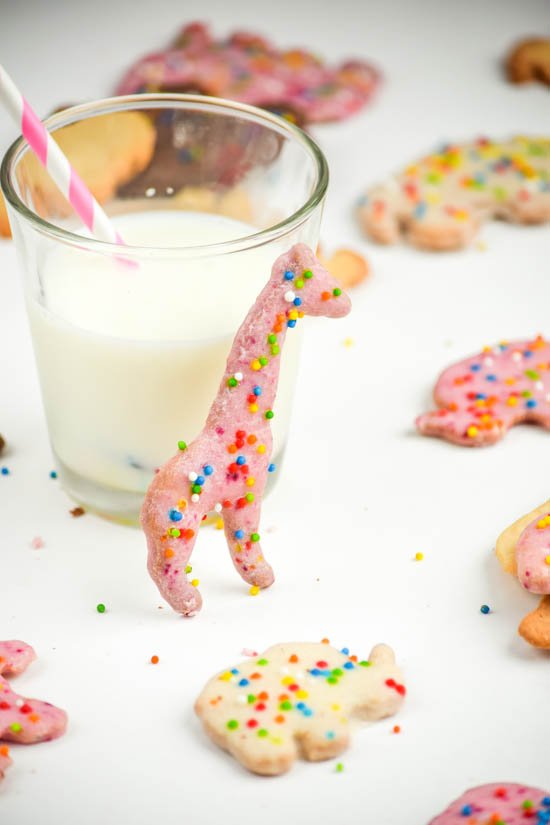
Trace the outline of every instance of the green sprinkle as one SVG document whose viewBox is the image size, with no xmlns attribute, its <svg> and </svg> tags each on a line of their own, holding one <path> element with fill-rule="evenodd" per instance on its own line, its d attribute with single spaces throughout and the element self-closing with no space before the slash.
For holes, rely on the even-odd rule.
<svg viewBox="0 0 550 825">
<path fill-rule="evenodd" d="M 343 772 L 344 768 L 343 763 L 340 762 L 336 764 L 335 769 L 337 773 L 339 773 Z"/>
<path fill-rule="evenodd" d="M 261 356 L 258 360 L 262 366 L 266 366 L 268 364 L 268 360 L 267 357 L 263 356 Z"/>
<path fill-rule="evenodd" d="M 18 733 L 22 731 L 22 725 L 19 723 L 15 722 L 10 725 L 10 730 L 14 733 Z"/>
<path fill-rule="evenodd" d="M 265 418 L 269 420 L 271 420 L 274 416 L 274 412 L 271 410 L 267 410 L 265 414 Z"/>
<path fill-rule="evenodd" d="M 260 539 L 260 535 L 257 533 L 252 533 L 250 536 L 250 540 L 253 542 L 258 542 Z M 267 660 L 261 660 L 257 663 L 259 664 L 263 664 L 267 663 Z"/>
<path fill-rule="evenodd" d="M 187 445 L 185 441 L 180 440 L 179 442 L 178 440 L 178 449 L 182 451 L 186 450 L 187 449 Z"/>
<path fill-rule="evenodd" d="M 239 724 L 237 720 L 233 719 L 227 722 L 227 728 L 231 730 L 234 730 L 238 728 Z"/>
<path fill-rule="evenodd" d="M 268 731 L 265 729 L 259 729 L 257 733 L 258 737 L 263 738 L 268 736 Z"/>
<path fill-rule="evenodd" d="M 364 660 L 359 662 L 359 665 L 363 667 L 367 667 L 371 666 L 371 665 L 370 661 L 366 660 Z"/>
<path fill-rule="evenodd" d="M 169 531 L 169 535 L 176 538 L 180 537 L 181 533 L 181 531 L 177 528 L 170 528 Z"/>
<path fill-rule="evenodd" d="M 531 800 L 524 800 L 522 804 L 523 809 L 528 810 L 532 808 L 533 808 L 534 804 Z"/>
<path fill-rule="evenodd" d="M 527 390 L 523 391 L 522 391 L 521 395 L 525 398 L 530 398 L 532 395 L 531 391 Z"/>
<path fill-rule="evenodd" d="M 202 488 L 201 486 L 197 484 L 193 484 L 191 488 L 193 494 L 199 494 L 202 492 Z"/>
<path fill-rule="evenodd" d="M 105 613 L 106 609 L 105 605 L 103 603 L 99 603 L 98 605 L 97 603 L 96 609 L 98 613 Z"/>
<path fill-rule="evenodd" d="M 277 342 L 277 338 L 275 334 L 269 334 L 267 337 L 267 342 L 270 344 L 276 344 Z"/>
<path fill-rule="evenodd" d="M 498 187 L 494 187 L 492 191 L 494 196 L 496 200 L 501 201 L 506 199 L 507 195 L 507 191 L 504 187 L 496 186 Z"/>
<path fill-rule="evenodd" d="M 187 565 L 185 569 L 185 573 L 188 574 L 190 574 L 192 571 L 192 567 L 191 565 Z"/>
<path fill-rule="evenodd" d="M 341 669 L 337 668 L 336 668 L 332 670 L 332 675 L 338 677 L 343 675 L 343 671 Z"/>
<path fill-rule="evenodd" d="M 247 493 L 245 497 L 248 502 L 251 503 L 254 501 L 255 497 L 253 493 Z"/>
<path fill-rule="evenodd" d="M 540 379 L 540 377 L 539 373 L 534 370 L 529 369 L 525 371 L 525 376 L 535 381 Z"/>
<path fill-rule="evenodd" d="M 250 704 L 254 703 L 256 700 L 256 699 L 255 695 L 251 694 L 250 693 L 247 697 L 247 702 Z"/>
<path fill-rule="evenodd" d="M 338 684 L 338 678 L 334 676 L 330 676 L 328 677 L 327 678 L 327 682 L 330 684 Z"/>
<path fill-rule="evenodd" d="M 262 666 L 264 666 L 268 664 L 268 660 L 264 658 L 260 658 L 262 659 L 257 660 L 257 665 Z"/>
<path fill-rule="evenodd" d="M 336 297 L 338 297 L 342 294 L 342 290 L 339 288 L 335 288 L 333 291 L 333 295 Z"/>
<path fill-rule="evenodd" d="M 312 274 L 311 270 L 305 270 L 303 273 L 302 277 L 307 280 L 312 278 L 313 276 L 313 272 Z"/>
<path fill-rule="evenodd" d="M 295 286 L 298 290 L 299 289 L 303 288 L 304 284 L 304 281 L 300 279 L 299 278 L 296 282 L 295 280 Z"/>
<path fill-rule="evenodd" d="M 279 354 L 280 350 L 280 348 L 278 344 L 274 344 L 271 348 L 271 353 L 272 355 L 276 355 Z"/>
<path fill-rule="evenodd" d="M 238 383 L 236 379 L 234 377 L 230 377 L 227 382 L 228 387 L 232 388 L 236 387 Z"/>
<path fill-rule="evenodd" d="M 281 702 L 279 706 L 280 710 L 289 711 L 287 710 L 292 710 L 292 704 L 290 701 L 286 700 L 282 702 Z"/>
</svg>

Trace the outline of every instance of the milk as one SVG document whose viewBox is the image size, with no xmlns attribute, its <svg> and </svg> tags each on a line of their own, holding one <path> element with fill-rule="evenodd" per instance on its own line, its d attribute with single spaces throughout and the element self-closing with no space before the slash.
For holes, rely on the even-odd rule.
<svg viewBox="0 0 550 825">
<path fill-rule="evenodd" d="M 86 483 L 122 492 L 144 494 L 156 468 L 177 450 L 177 440 L 191 441 L 201 429 L 219 384 L 234 333 L 269 276 L 275 256 L 284 250 L 269 245 L 231 255 L 185 260 L 165 249 L 159 254 L 146 250 L 137 267 L 120 260 L 58 245 L 40 260 L 40 291 L 26 297 L 45 410 L 53 449 L 62 469 Z M 148 247 L 185 247 L 219 243 L 255 233 L 255 228 L 231 219 L 202 213 L 162 211 L 125 215 L 115 222 L 127 244 Z M 274 424 L 275 454 L 285 445 L 299 345 L 298 329 L 288 336 L 283 357 Z"/>
</svg>

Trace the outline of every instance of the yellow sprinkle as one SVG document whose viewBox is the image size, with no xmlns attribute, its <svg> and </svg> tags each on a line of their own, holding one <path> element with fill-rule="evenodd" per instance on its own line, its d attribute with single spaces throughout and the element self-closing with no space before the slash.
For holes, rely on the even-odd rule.
<svg viewBox="0 0 550 825">
<path fill-rule="evenodd" d="M 511 386 L 515 384 L 516 383 L 516 379 L 512 377 L 505 379 L 504 383 L 509 386 Z"/>
<path fill-rule="evenodd" d="M 255 482 L 255 479 L 252 477 L 248 477 L 246 481 L 246 485 L 250 487 L 254 486 Z"/>
<path fill-rule="evenodd" d="M 550 555 L 547 555 L 545 559 L 545 563 L 550 566 Z"/>
<path fill-rule="evenodd" d="M 467 432 L 468 437 L 473 438 L 478 434 L 478 428 L 473 425 L 472 425 L 468 427 Z"/>
<path fill-rule="evenodd" d="M 253 596 L 257 596 L 259 594 L 260 590 L 260 588 L 256 585 L 252 585 L 254 586 L 251 586 L 249 591 L 249 595 Z"/>
<path fill-rule="evenodd" d="M 261 370 L 262 366 L 259 360 L 257 359 L 256 359 L 252 361 L 250 365 L 252 370 L 256 371 Z"/>
<path fill-rule="evenodd" d="M 304 319 L 305 313 L 303 311 L 299 310 L 298 313 L 298 318 L 302 319 L 303 317 Z"/>
<path fill-rule="evenodd" d="M 355 343 L 353 338 L 352 338 L 349 337 L 344 339 L 343 344 L 346 348 L 349 348 L 353 346 L 354 344 Z"/>
<path fill-rule="evenodd" d="M 184 510 L 188 507 L 187 506 L 188 503 L 186 499 L 181 499 L 178 501 L 178 505 L 177 505 L 179 510 Z"/>
<path fill-rule="evenodd" d="M 537 522 L 537 529 L 543 529 L 549 526 L 550 526 L 550 514 L 549 514 Z"/>
<path fill-rule="evenodd" d="M 309 696 L 308 692 L 302 689 L 296 691 L 296 697 L 300 699 L 305 699 Z"/>
<path fill-rule="evenodd" d="M 219 680 L 226 681 L 232 680 L 231 679 L 233 674 L 229 671 L 226 671 L 219 676 Z"/>
<path fill-rule="evenodd" d="M 258 412 L 258 405 L 254 403 L 249 405 L 249 410 L 251 413 L 255 413 Z"/>
<path fill-rule="evenodd" d="M 333 704 L 331 707 L 332 710 L 336 712 L 338 712 L 341 708 L 339 704 Z"/>
<path fill-rule="evenodd" d="M 418 561 L 419 561 L 423 560 L 424 556 L 425 555 L 421 552 L 417 552 L 415 555 L 415 560 Z"/>
<path fill-rule="evenodd" d="M 286 685 L 284 686 L 289 685 L 294 683 L 294 678 L 291 676 L 286 676 L 281 680 L 281 684 Z"/>
<path fill-rule="evenodd" d="M 264 454 L 266 451 L 266 446 L 262 444 L 260 444 L 257 448 L 257 452 L 260 454 Z"/>
<path fill-rule="evenodd" d="M 215 528 L 218 530 L 222 530 L 224 527 L 224 523 L 223 518 L 219 517 L 216 520 L 215 524 Z"/>
<path fill-rule="evenodd" d="M 298 312 L 295 310 L 293 310 L 289 312 L 288 315 L 289 320 L 297 320 L 298 318 Z"/>
<path fill-rule="evenodd" d="M 199 583 L 199 580 L 195 578 L 196 579 L 191 580 L 191 585 L 195 587 L 198 587 Z"/>
<path fill-rule="evenodd" d="M 270 742 L 275 745 L 279 745 L 282 744 L 283 740 L 281 737 L 270 737 Z"/>
<path fill-rule="evenodd" d="M 506 404 L 509 406 L 516 406 L 518 402 L 518 398 L 515 396 L 511 396 L 507 399 Z"/>
<path fill-rule="evenodd" d="M 487 247 L 487 244 L 483 241 L 481 240 L 476 243 L 476 246 L 479 251 L 486 251 Z"/>
</svg>

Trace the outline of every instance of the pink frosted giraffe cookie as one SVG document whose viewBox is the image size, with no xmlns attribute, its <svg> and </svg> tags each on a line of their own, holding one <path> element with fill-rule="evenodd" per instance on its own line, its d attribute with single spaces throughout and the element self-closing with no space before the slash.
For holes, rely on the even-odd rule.
<svg viewBox="0 0 550 825">
<path fill-rule="evenodd" d="M 280 367 L 280 356 L 288 328 L 292 329 L 303 315 L 341 317 L 349 312 L 351 304 L 334 279 L 320 264 L 309 248 L 299 243 L 275 261 L 270 278 L 236 334 L 226 365 L 226 370 L 202 431 L 190 445 L 180 442 L 178 453 L 164 464 L 151 483 L 142 508 L 141 521 L 148 543 L 148 569 L 163 596 L 174 609 L 189 617 L 200 611 L 202 601 L 198 589 L 187 579 L 188 565 L 201 521 L 213 510 L 223 518 L 226 539 L 234 565 L 243 579 L 258 589 L 268 587 L 273 581 L 273 571 L 265 558 L 260 544 L 259 525 L 262 497 L 268 473 L 276 469 L 271 462 L 272 439 L 270 426 Z"/>
<path fill-rule="evenodd" d="M 372 187 L 359 202 L 358 218 L 366 233 L 378 243 L 391 244 L 403 239 L 420 248 L 436 250 L 456 249 L 467 245 L 475 236 L 481 224 L 491 217 L 524 224 L 550 222 L 550 138 L 517 136 L 508 140 L 496 141 L 484 138 L 466 143 L 445 145 L 436 153 L 416 161 L 386 182 Z"/>
<path fill-rule="evenodd" d="M 504 783 L 500 784 L 487 784 L 470 789 L 452 803 L 444 812 L 432 819 L 429 825 L 523 825 L 527 822 L 539 825 L 550 822 L 550 792 L 536 788 L 514 783 Z"/>
<path fill-rule="evenodd" d="M 339 651 L 327 643 L 286 643 L 271 647 L 259 657 L 222 672 L 209 681 L 196 702 L 195 709 L 211 739 L 252 772 L 265 775 L 277 775 L 288 771 L 299 754 L 309 761 L 319 761 L 337 756 L 349 746 L 352 721 L 359 719 L 375 720 L 394 715 L 402 704 L 406 690 L 392 650 L 385 645 L 375 645 L 368 659 L 360 661 L 345 648 Z"/>
<path fill-rule="evenodd" d="M 542 595 L 539 606 L 522 620 L 518 629 L 521 636 L 533 646 L 543 649 L 550 649 L 550 499 L 534 510 L 519 519 L 505 530 L 499 537 L 496 544 L 496 554 L 503 568 L 508 572 L 516 576 L 524 588 L 533 594 Z"/>
<path fill-rule="evenodd" d="M 65 732 L 67 721 L 65 712 L 46 702 L 22 697 L 12 691 L 6 677 L 21 674 L 36 657 L 33 647 L 19 641 L 0 641 L 0 780 L 3 776 L 5 770 L 11 763 L 8 746 L 2 743 L 9 742 L 24 744 L 32 744 L 50 740 L 59 737 Z"/>
<path fill-rule="evenodd" d="M 330 68 L 310 52 L 300 49 L 281 51 L 262 36 L 246 32 L 237 32 L 224 40 L 215 40 L 203 23 L 191 23 L 184 28 L 174 44 L 166 51 L 155 52 L 139 60 L 125 75 L 115 93 L 125 95 L 139 92 L 196 90 L 203 94 L 223 97 L 274 110 L 291 111 L 299 121 L 309 123 L 344 119 L 364 106 L 380 82 L 380 74 L 370 64 L 359 60 L 348 61 L 335 68 Z"/>
<path fill-rule="evenodd" d="M 495 347 L 486 347 L 481 353 L 454 364 L 445 370 L 438 379 L 434 392 L 434 399 L 440 409 L 419 416 L 416 421 L 417 429 L 424 435 L 440 437 L 464 446 L 483 446 L 495 443 L 514 425 L 522 423 L 534 423 L 550 429 L 550 343 L 538 336 L 532 340 L 501 343 Z"/>
</svg>

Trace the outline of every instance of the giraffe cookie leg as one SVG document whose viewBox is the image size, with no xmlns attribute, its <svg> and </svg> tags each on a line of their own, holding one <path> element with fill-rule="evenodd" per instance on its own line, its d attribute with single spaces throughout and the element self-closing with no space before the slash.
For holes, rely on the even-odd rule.
<svg viewBox="0 0 550 825">
<path fill-rule="evenodd" d="M 274 580 L 273 570 L 263 556 L 258 529 L 261 509 L 260 502 L 254 506 L 241 510 L 234 509 L 224 512 L 224 526 L 227 542 L 234 565 L 245 582 L 264 588 L 271 586 Z"/>
</svg>

